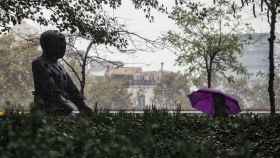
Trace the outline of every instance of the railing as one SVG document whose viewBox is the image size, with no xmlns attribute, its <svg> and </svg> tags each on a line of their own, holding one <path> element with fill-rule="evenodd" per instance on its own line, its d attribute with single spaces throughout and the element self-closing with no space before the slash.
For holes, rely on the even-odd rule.
<svg viewBox="0 0 280 158">
<path fill-rule="evenodd" d="M 140 114 L 146 112 L 164 112 L 173 113 L 190 114 L 203 114 L 203 112 L 196 110 L 187 110 L 169 109 L 154 109 L 150 108 L 152 109 L 121 109 L 117 110 L 109 109 L 97 109 L 97 112 L 103 113 L 101 112 L 116 113 L 122 112 L 129 113 L 138 113 Z M 241 109 L 241 114 L 253 113 L 254 114 L 270 114 L 270 110 L 264 109 Z M 27 114 L 31 112 L 26 110 L 22 111 L 22 110 L 17 112 Z M 74 111 L 71 113 L 75 114 L 79 114 L 79 111 Z M 276 111 L 277 114 L 280 114 L 280 110 L 278 108 Z"/>
<path fill-rule="evenodd" d="M 129 80 L 129 85 L 133 86 L 134 85 L 155 85 L 156 83 L 156 81 L 152 80 Z"/>
<path fill-rule="evenodd" d="M 183 110 L 179 111 L 175 110 L 167 110 L 168 113 L 177 113 L 175 112 L 190 114 L 201 114 L 204 112 L 193 110 Z M 110 110 L 107 112 L 114 113 L 122 112 L 131 113 L 144 113 L 144 110 Z M 270 114 L 270 111 L 266 111 L 254 110 L 247 110 L 245 111 L 241 111 L 241 114 L 251 113 L 260 114 Z M 276 111 L 276 113 L 280 114 L 280 111 Z M 162 110 L 157 110 L 160 111 Z"/>
</svg>

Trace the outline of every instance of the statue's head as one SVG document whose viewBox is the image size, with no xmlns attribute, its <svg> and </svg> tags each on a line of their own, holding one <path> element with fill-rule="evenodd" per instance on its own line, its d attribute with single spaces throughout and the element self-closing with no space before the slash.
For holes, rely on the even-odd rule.
<svg viewBox="0 0 280 158">
<path fill-rule="evenodd" d="M 56 60 L 63 57 L 65 54 L 66 47 L 66 43 L 65 36 L 61 33 L 55 30 L 50 30 L 43 33 L 42 34 L 40 38 L 40 42 L 43 52 L 43 56 L 44 56 L 50 59 Z"/>
</svg>

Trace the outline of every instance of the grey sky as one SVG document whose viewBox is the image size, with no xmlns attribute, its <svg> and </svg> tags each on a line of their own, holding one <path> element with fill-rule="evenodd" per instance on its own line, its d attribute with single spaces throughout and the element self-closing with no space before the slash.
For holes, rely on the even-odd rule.
<svg viewBox="0 0 280 158">
<path fill-rule="evenodd" d="M 120 18 L 120 22 L 124 23 L 129 31 L 134 32 L 143 36 L 150 39 L 155 39 L 162 34 L 166 33 L 168 30 L 172 30 L 176 29 L 176 26 L 172 20 L 168 19 L 167 15 L 157 12 L 153 12 L 155 19 L 153 23 L 148 22 L 143 11 L 139 10 L 135 10 L 130 0 L 125 0 L 121 6 L 121 7 L 115 10 L 111 9 L 112 8 L 107 9 L 108 13 L 113 16 Z M 140 52 L 132 54 L 115 53 L 113 54 L 105 51 L 100 53 L 100 56 L 113 60 L 117 60 L 122 61 L 126 63 L 136 63 L 134 64 L 128 64 L 125 66 L 138 66 L 143 67 L 144 70 L 160 70 L 160 63 L 164 61 L 164 69 L 174 71 L 182 70 L 183 68 L 174 65 L 176 57 L 173 53 L 167 50 L 158 50 L 154 52 Z M 268 23 L 265 16 L 258 16 L 258 18 L 254 18 L 250 9 L 245 9 L 243 15 L 246 15 L 243 17 L 247 22 L 251 22 L 256 32 L 265 32 L 269 31 Z M 173 0 L 163 0 L 164 4 L 170 7 L 174 4 Z M 79 45 L 81 49 L 85 49 L 88 42 L 82 41 Z M 201 2 L 212 2 L 212 0 L 205 0 Z M 280 32 L 279 22 L 278 25 L 277 32 Z M 42 27 L 42 31 L 47 28 Z M 138 63 L 144 63 L 142 64 L 136 64 Z"/>
<path fill-rule="evenodd" d="M 120 18 L 121 21 L 125 23 L 128 29 L 129 30 L 151 39 L 156 39 L 160 35 L 165 33 L 169 30 L 173 30 L 176 29 L 176 26 L 172 20 L 168 18 L 166 14 L 159 13 L 157 12 L 153 12 L 155 19 L 153 23 L 148 22 L 148 20 L 144 17 L 144 13 L 140 10 L 135 10 L 132 4 L 129 0 L 126 0 L 120 8 L 116 10 L 110 9 L 108 11 L 112 15 Z M 181 70 L 184 68 L 175 65 L 175 61 L 176 57 L 174 54 L 167 50 L 158 50 L 155 52 L 148 52 L 142 53 L 144 52 L 137 53 L 133 55 L 116 54 L 112 55 L 112 54 L 108 55 L 109 58 L 117 60 L 121 60 L 125 62 L 134 63 L 140 63 L 138 62 L 150 64 L 149 66 L 145 65 L 140 65 L 146 70 L 160 70 L 160 63 L 164 61 L 164 69 L 169 70 L 176 71 Z M 258 18 L 254 18 L 251 10 L 249 6 L 248 8 L 244 9 L 243 12 L 244 18 L 243 16 L 244 21 L 252 23 L 252 27 L 253 26 L 256 32 L 264 32 L 269 31 L 269 26 L 266 20 L 266 16 L 258 16 Z M 170 8 L 174 5 L 173 1 L 169 0 L 165 0 L 164 3 Z M 201 2 L 212 3 L 212 0 L 204 0 Z M 137 66 L 135 65 L 127 65 L 130 66 Z M 280 29 L 278 26 L 278 30 Z"/>
</svg>

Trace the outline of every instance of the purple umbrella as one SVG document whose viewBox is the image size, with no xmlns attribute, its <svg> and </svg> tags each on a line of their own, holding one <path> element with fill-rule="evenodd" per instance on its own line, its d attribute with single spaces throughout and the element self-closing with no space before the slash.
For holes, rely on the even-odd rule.
<svg viewBox="0 0 280 158">
<path fill-rule="evenodd" d="M 223 106 L 224 112 L 226 115 L 235 114 L 239 113 L 241 111 L 240 108 L 238 101 L 234 98 L 219 91 L 211 89 L 200 89 L 188 95 L 188 97 L 192 105 L 192 107 L 207 114 L 211 116 L 215 116 L 221 109 L 219 107 L 221 105 Z M 218 107 L 217 105 L 218 103 L 219 105 Z"/>
</svg>

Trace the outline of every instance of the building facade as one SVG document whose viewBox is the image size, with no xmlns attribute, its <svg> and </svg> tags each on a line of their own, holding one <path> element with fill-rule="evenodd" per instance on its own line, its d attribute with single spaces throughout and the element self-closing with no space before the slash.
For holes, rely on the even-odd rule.
<svg viewBox="0 0 280 158">
<path fill-rule="evenodd" d="M 161 71 L 143 71 L 142 68 L 138 67 L 123 67 L 119 68 L 107 68 L 105 75 L 107 77 L 114 80 L 121 80 L 127 82 L 127 89 L 129 94 L 130 92 L 131 96 L 131 100 L 132 106 L 131 104 L 132 109 L 140 110 L 153 106 L 155 106 L 154 97 L 154 88 L 156 87 L 157 83 L 159 83 L 163 74 L 168 72 L 160 70 Z"/>
<path fill-rule="evenodd" d="M 240 62 L 246 67 L 250 75 L 250 79 L 252 80 L 256 79 L 256 75 L 259 73 L 263 73 L 267 74 L 269 71 L 269 41 L 268 43 L 269 34 L 265 33 L 253 33 L 255 34 L 247 35 L 243 35 L 242 34 L 241 39 L 246 39 L 248 40 L 248 44 L 244 44 L 242 51 L 243 54 L 241 58 L 240 57 Z M 275 42 L 274 52 L 275 56 L 275 57 L 280 56 L 280 39 L 279 34 L 277 34 L 277 38 Z"/>
</svg>

